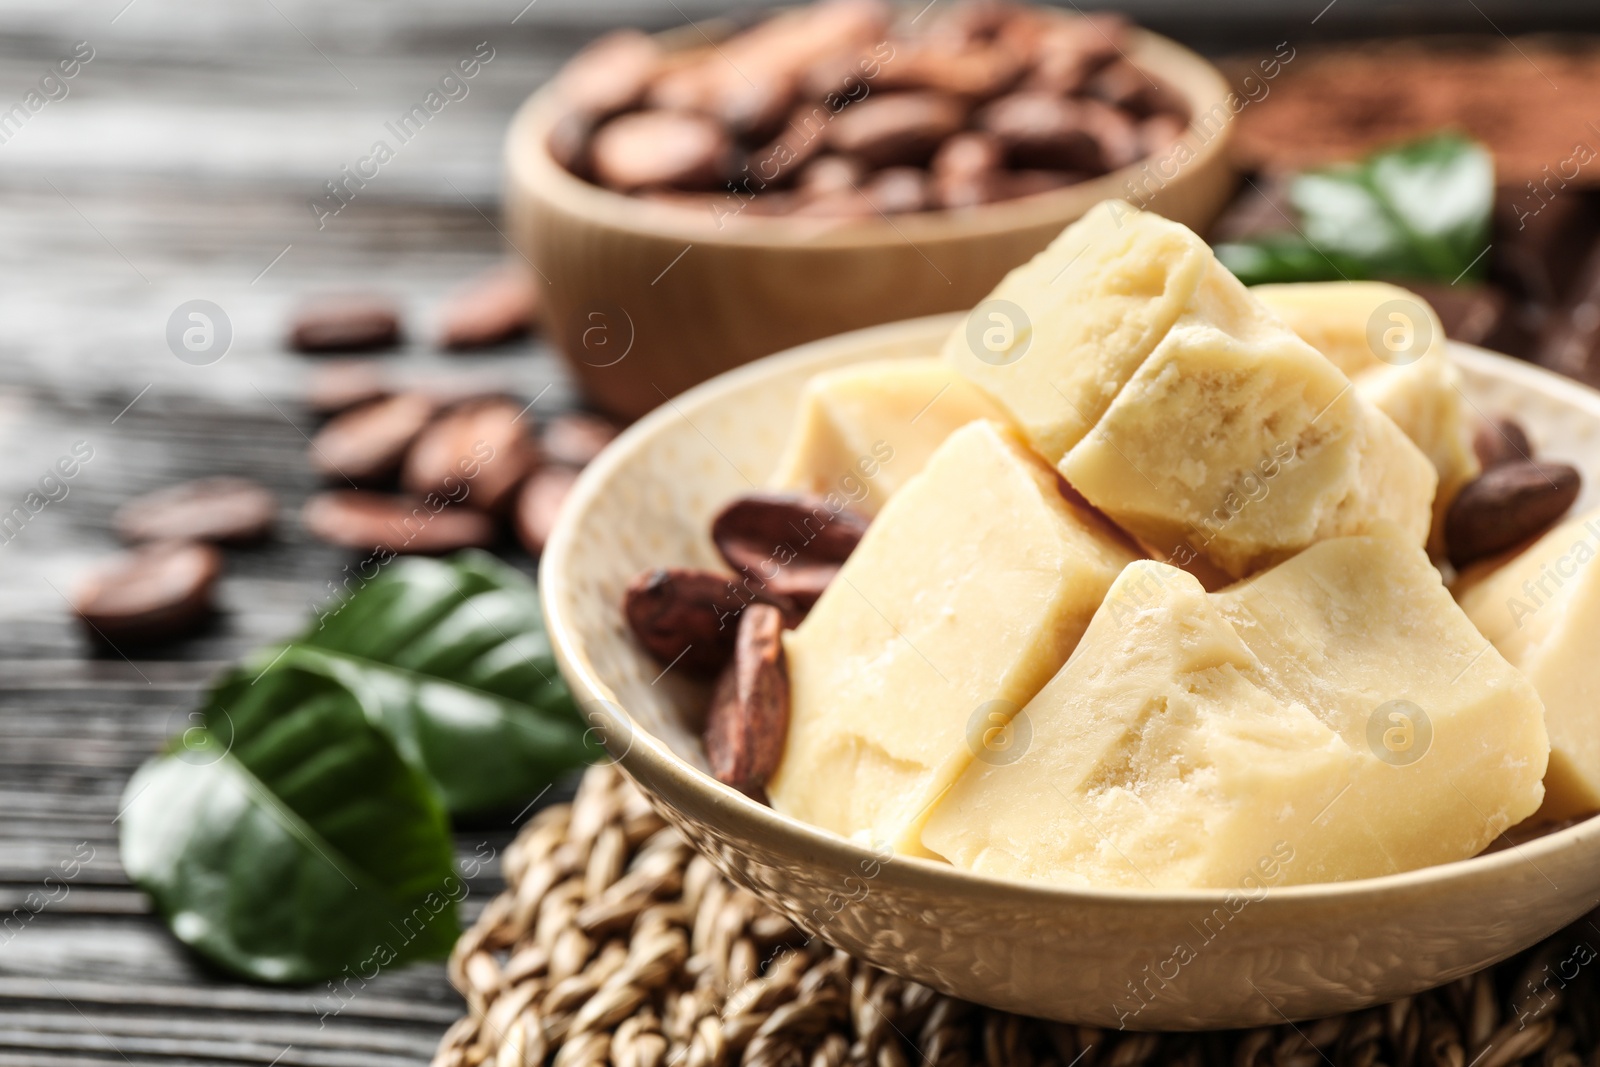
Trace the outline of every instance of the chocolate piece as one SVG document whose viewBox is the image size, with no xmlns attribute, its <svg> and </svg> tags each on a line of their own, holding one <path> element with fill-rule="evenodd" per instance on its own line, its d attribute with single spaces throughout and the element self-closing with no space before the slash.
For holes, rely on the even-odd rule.
<svg viewBox="0 0 1600 1067">
<path fill-rule="evenodd" d="M 347 490 L 320 493 L 308 500 L 302 512 L 302 521 L 307 530 L 319 540 L 352 550 L 389 552 L 395 554 L 439 555 L 470 547 L 487 548 L 496 540 L 495 522 L 482 512 L 467 508 L 446 505 L 441 500 L 428 501 L 400 496 Z"/>
<path fill-rule="evenodd" d="M 119 507 L 113 522 L 121 539 L 133 543 L 155 541 L 203 541 L 224 544 L 243 544 L 260 540 L 269 533 L 277 517 L 278 505 L 275 495 L 257 483 L 242 478 L 218 477 L 179 484 L 138 497 Z"/>
<path fill-rule="evenodd" d="M 211 545 L 173 540 L 146 545 L 115 558 L 84 580 L 77 588 L 71 601 L 78 617 L 100 637 L 111 642 L 151 642 L 181 636 L 213 613 L 212 593 L 222 565 L 222 554 Z"/>
<path fill-rule="evenodd" d="M 381 297 L 353 295 L 321 298 L 304 305 L 295 317 L 289 340 L 292 348 L 308 353 L 368 350 L 394 346 L 400 339 L 399 312 L 391 302 Z"/>
</svg>

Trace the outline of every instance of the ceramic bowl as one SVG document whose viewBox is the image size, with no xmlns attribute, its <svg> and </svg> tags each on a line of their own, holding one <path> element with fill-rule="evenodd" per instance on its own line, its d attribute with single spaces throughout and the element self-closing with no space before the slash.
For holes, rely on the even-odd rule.
<svg viewBox="0 0 1600 1067">
<path fill-rule="evenodd" d="M 541 574 L 548 623 L 563 671 L 620 765 L 672 822 L 731 879 L 753 891 L 805 930 L 882 968 L 953 995 L 1004 1009 L 1078 1024 L 1160 1030 L 1255 1026 L 1341 1013 L 1400 998 L 1483 968 L 1538 941 L 1581 915 L 1600 898 L 1600 818 L 1508 850 L 1418 871 L 1358 881 L 1274 888 L 1259 893 L 1072 889 L 999 880 L 919 859 L 875 855 L 864 846 L 783 816 L 717 783 L 706 773 L 697 731 L 707 693 L 651 661 L 629 637 L 619 607 L 624 587 L 640 570 L 657 565 L 721 566 L 707 534 L 708 519 L 723 502 L 764 483 L 788 431 L 799 386 L 816 371 L 864 360 L 932 354 L 960 316 L 939 316 L 868 329 L 814 343 L 720 376 L 665 405 L 629 429 L 580 478 L 544 557 Z M 1454 345 L 1468 400 L 1485 413 L 1513 413 L 1537 433 L 1542 452 L 1579 465 L 1590 488 L 1600 480 L 1600 395 L 1529 365 L 1466 346 Z"/>
<path fill-rule="evenodd" d="M 742 363 L 807 341 L 875 324 L 974 306 L 1010 269 L 1026 261 L 1090 207 L 1110 197 L 1126 198 L 1203 233 L 1229 198 L 1237 178 L 1225 154 L 1232 131 L 1229 84 L 1209 62 L 1172 41 L 1141 29 L 1133 34 L 1128 57 L 1181 95 L 1198 120 L 1187 135 L 1193 158 L 1173 152 L 1067 188 L 965 210 L 909 214 L 863 220 L 812 220 L 739 214 L 720 223 L 709 210 L 688 210 L 620 194 L 581 180 L 556 164 L 546 145 L 559 114 L 552 94 L 542 89 L 521 107 L 507 134 L 505 208 L 509 237 L 543 278 L 541 327 L 563 353 L 590 401 L 626 419 L 639 416 L 687 388 Z M 689 41 L 707 48 L 700 34 L 662 35 L 669 50 Z"/>
</svg>

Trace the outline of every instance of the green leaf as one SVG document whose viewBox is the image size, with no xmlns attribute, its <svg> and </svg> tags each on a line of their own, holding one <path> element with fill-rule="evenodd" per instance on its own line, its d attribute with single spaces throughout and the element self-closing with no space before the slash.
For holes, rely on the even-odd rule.
<svg viewBox="0 0 1600 1067">
<path fill-rule="evenodd" d="M 300 640 L 259 653 L 223 677 L 203 701 L 202 726 L 188 731 L 137 773 L 127 790 L 122 832 L 123 859 L 130 876 L 149 891 L 179 939 L 233 972 L 268 982 L 305 982 L 353 968 L 357 973 L 447 951 L 458 932 L 453 905 L 463 888 L 453 872 L 446 814 L 501 810 L 526 802 L 559 775 L 598 755 L 554 662 L 534 586 L 525 576 L 480 552 L 447 560 L 405 559 L 370 577 L 319 615 Z"/>
<path fill-rule="evenodd" d="M 387 732 L 403 756 L 435 781 L 450 812 L 461 814 L 509 808 L 526 801 L 560 774 L 599 756 L 600 748 L 586 737 L 586 728 L 554 661 L 534 585 L 524 575 L 482 552 L 467 552 L 446 561 L 404 558 L 328 611 L 286 652 L 267 649 L 239 672 L 253 678 L 264 670 L 270 676 L 275 658 L 337 678 L 359 695 L 370 720 Z M 213 700 L 234 699 L 235 678 L 215 692 Z"/>
<path fill-rule="evenodd" d="M 186 733 L 182 747 L 141 767 L 129 784 L 123 801 L 121 852 L 126 870 L 150 895 L 177 937 L 221 966 L 242 976 L 266 982 L 308 982 L 338 974 L 346 966 L 364 970 L 445 954 L 460 931 L 454 908 L 465 888 L 454 871 L 447 818 L 431 786 L 370 723 L 353 693 L 323 675 L 289 666 L 277 674 L 280 691 L 293 691 L 293 705 L 276 710 L 263 701 L 207 710 L 204 728 Z"/>
<path fill-rule="evenodd" d="M 1464 277 L 1479 281 L 1486 273 L 1494 182 L 1492 155 L 1480 144 L 1457 134 L 1447 133 L 1380 151 L 1358 164 L 1341 165 L 1303 173 L 1292 182 L 1289 199 L 1301 218 L 1299 230 L 1217 246 L 1218 258 L 1246 284 L 1337 279 L 1414 279 L 1453 282 Z"/>
</svg>

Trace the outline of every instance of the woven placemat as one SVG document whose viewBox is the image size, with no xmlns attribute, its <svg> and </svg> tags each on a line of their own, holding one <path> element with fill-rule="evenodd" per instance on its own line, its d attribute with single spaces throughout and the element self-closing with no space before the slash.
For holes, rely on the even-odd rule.
<svg viewBox="0 0 1600 1067">
<path fill-rule="evenodd" d="M 653 812 L 640 794 L 612 765 L 588 769 L 573 804 L 546 808 L 527 824 L 504 856 L 508 889 L 490 903 L 453 952 L 449 973 L 470 1007 L 442 1041 L 434 1067 L 615 1065 L 625 1067 L 712 1067 L 735 1064 L 794 1067 L 949 1065 L 1117 1067 L 1157 1064 L 1305 1067 L 1411 1067 L 1506 1067 L 1520 1062 L 1555 1067 L 1600 1067 L 1600 991 L 1591 972 L 1600 933 L 1581 921 L 1524 954 L 1448 986 L 1382 1007 L 1310 1023 L 1202 1034 L 1138 1034 L 1048 1023 L 956 1000 L 872 967 L 804 936 L 746 891 L 732 886 Z"/>
</svg>

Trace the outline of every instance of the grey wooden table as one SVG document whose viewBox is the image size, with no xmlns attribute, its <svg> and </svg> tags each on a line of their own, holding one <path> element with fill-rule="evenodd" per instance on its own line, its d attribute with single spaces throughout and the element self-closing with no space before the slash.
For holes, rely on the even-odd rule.
<svg viewBox="0 0 1600 1067">
<path fill-rule="evenodd" d="M 0 540 L 0 1064 L 423 1064 L 461 1006 L 438 963 L 383 974 L 341 1007 L 325 991 L 250 988 L 208 970 L 175 943 L 123 875 L 116 848 L 118 798 L 132 770 L 178 729 L 210 676 L 245 650 L 295 631 L 346 557 L 308 539 L 292 516 L 317 483 L 303 459 L 312 420 L 298 398 L 309 365 L 280 347 L 287 310 L 305 294 L 352 288 L 385 292 L 403 301 L 414 340 L 392 358 L 398 367 L 499 380 L 553 412 L 576 401 L 553 356 L 536 340 L 474 359 L 439 357 L 426 342 L 442 294 L 506 253 L 495 225 L 500 137 L 513 108 L 577 46 L 613 24 L 676 25 L 726 6 L 709 0 L 346 0 L 5 0 L 0 3 L 0 514 L 7 513 L 76 442 L 88 442 L 94 456 L 61 497 Z M 220 622 L 199 637 L 135 660 L 90 646 L 73 624 L 63 595 L 87 566 L 114 547 L 108 521 L 118 503 L 142 491 L 207 474 L 244 474 L 270 484 L 287 504 L 279 537 L 268 546 L 230 554 Z M 338 215 L 319 221 L 310 205 L 455 63 L 487 45 L 494 58 Z M 1277 18 L 1304 23 L 1322 5 L 1233 4 L 1224 9 L 1149 0 L 1131 7 L 1147 23 L 1212 48 L 1277 37 Z M 216 302 L 232 324 L 233 346 L 219 362 L 197 367 L 176 359 L 164 338 L 169 315 L 193 298 Z M 1343 0 L 1319 31 L 1334 35 L 1443 5 Z M 1529 28 L 1527 6 L 1483 1 L 1439 16 L 1459 22 L 1492 16 L 1513 30 Z M 507 819 L 462 829 L 461 852 L 503 848 L 514 828 Z M 466 919 L 499 887 L 493 863 L 472 883 Z M 1577 0 L 1536 12 L 1551 27 L 1585 13 Z M 46 80 L 59 59 L 81 58 L 72 79 Z"/>
</svg>

